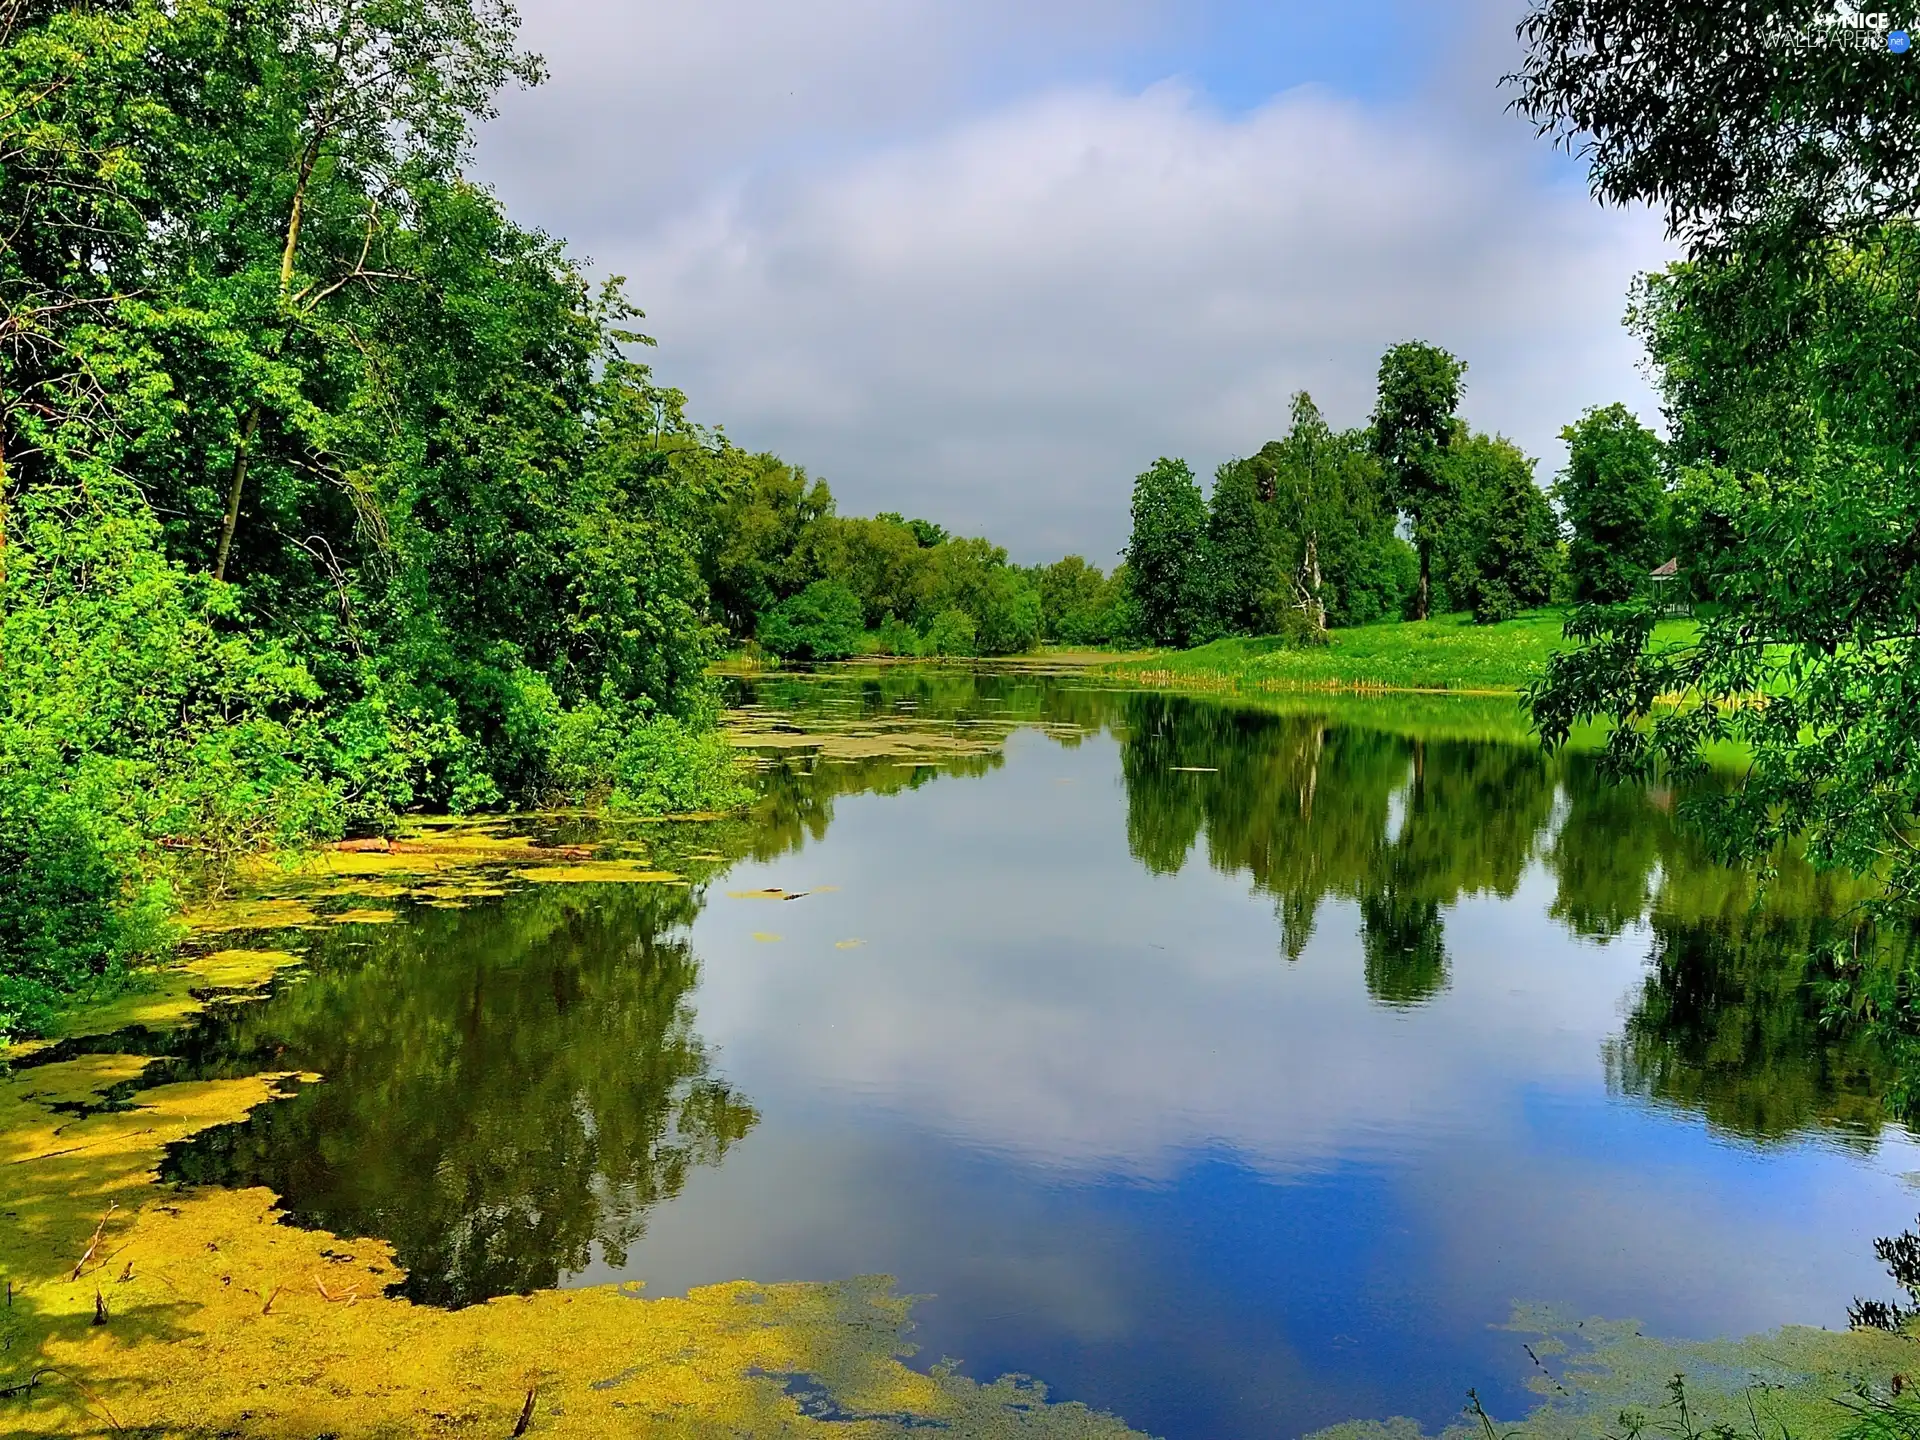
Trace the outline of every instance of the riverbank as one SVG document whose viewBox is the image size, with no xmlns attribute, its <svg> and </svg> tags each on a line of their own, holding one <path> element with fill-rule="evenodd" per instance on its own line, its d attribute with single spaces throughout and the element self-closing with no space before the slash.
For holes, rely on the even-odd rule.
<svg viewBox="0 0 1920 1440">
<path fill-rule="evenodd" d="M 1516 695 L 1544 670 L 1548 656 L 1573 644 L 1564 637 L 1564 610 L 1530 611 L 1511 621 L 1482 627 L 1464 613 L 1439 616 L 1427 621 L 1395 622 L 1330 631 L 1326 645 L 1301 647 L 1270 637 L 1231 637 L 1189 650 L 1117 656 L 1099 668 L 1101 673 L 1136 683 L 1184 689 L 1241 689 L 1275 691 L 1424 691 Z M 1662 640 L 1682 640 L 1694 631 L 1691 620 L 1665 621 L 1655 635 Z"/>
</svg>

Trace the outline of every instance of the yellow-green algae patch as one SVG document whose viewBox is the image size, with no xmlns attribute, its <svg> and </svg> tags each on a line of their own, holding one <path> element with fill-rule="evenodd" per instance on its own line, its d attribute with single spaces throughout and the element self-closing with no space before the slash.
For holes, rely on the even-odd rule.
<svg viewBox="0 0 1920 1440">
<path fill-rule="evenodd" d="M 79 1034 L 107 1034 L 135 1026 L 157 1031 L 177 1027 L 204 1008 L 201 996 L 214 991 L 244 991 L 262 988 L 279 972 L 298 963 L 298 957 L 284 950 L 225 949 L 172 962 L 143 976 L 140 987 L 64 1019 L 47 1039 L 22 1042 L 9 1048 L 0 1047 L 0 1061 L 20 1061 L 41 1052 L 60 1039 Z"/>
<path fill-rule="evenodd" d="M 12 1305 L 0 1311 L 0 1436 L 578 1436 L 830 1435 L 860 1440 L 938 1425 L 964 1435 L 1130 1436 L 1124 1424 L 1010 1379 L 982 1385 L 941 1367 L 922 1374 L 903 1366 L 909 1303 L 880 1278 L 829 1285 L 720 1284 L 671 1299 L 643 1300 L 628 1286 L 546 1292 L 445 1312 L 386 1294 L 403 1277 L 387 1244 L 284 1225 L 272 1191 L 172 1188 L 156 1175 L 165 1147 L 323 1077 L 286 1073 L 158 1085 L 111 1105 L 107 1093 L 147 1074 L 150 1057 L 98 1053 L 0 1072 L 0 1274 L 12 1287 Z M 162 972 L 150 990 L 82 1015 L 68 1033 L 107 1034 L 129 1024 L 177 1026 L 214 994 L 253 991 L 298 959 L 285 951 L 226 949 L 189 959 Z M 206 912 L 202 933 L 326 919 L 295 900 L 237 901 Z M 830 1414 L 804 1412 L 790 1390 L 830 1393 Z M 458 903 L 474 891 L 441 879 L 431 903 Z M 538 849 L 484 846 L 485 864 Z M 605 862 L 590 862 L 550 867 L 590 878 Z M 343 854 L 355 866 L 384 854 Z M 648 873 L 620 863 L 620 879 Z"/>
<path fill-rule="evenodd" d="M 301 898 L 268 896 L 242 899 L 225 899 L 189 910 L 181 918 L 189 933 L 198 936 L 245 930 L 294 929 L 316 924 L 320 918 L 307 901 Z"/>
<path fill-rule="evenodd" d="M 518 878 L 537 883 L 679 883 L 684 877 L 674 872 L 652 869 L 638 863 L 623 861 L 605 861 L 534 867 L 514 871 Z"/>
<path fill-rule="evenodd" d="M 912 1372 L 899 1362 L 908 1304 L 879 1279 L 831 1285 L 715 1285 L 676 1299 L 641 1301 L 629 1287 L 541 1293 L 448 1312 L 385 1296 L 400 1274 L 386 1245 L 283 1226 L 268 1190 L 168 1190 L 154 1176 L 164 1146 L 270 1099 L 287 1075 L 166 1085 L 140 1093 L 136 1109 L 69 1116 L 53 1110 L 133 1076 L 144 1062 L 128 1056 L 89 1056 L 20 1072 L 0 1083 L 0 1262 L 14 1289 L 0 1365 L 0 1435 L 509 1435 L 533 1392 L 532 1435 L 888 1435 L 940 1421 L 963 1434 L 1130 1435 L 1122 1424 L 1074 1405 L 1036 1406 L 1032 1388 Z M 841 1420 L 805 1416 L 786 1390 L 798 1375 L 829 1389 Z"/>
<path fill-rule="evenodd" d="M 1862 1408 L 1897 1406 L 1906 1419 L 1905 1427 L 1884 1432 L 1912 1434 L 1920 1409 L 1896 1399 L 1920 1357 L 1914 1338 L 1880 1331 L 1839 1331 L 1793 1326 L 1756 1336 L 1705 1342 L 1674 1341 L 1647 1336 L 1636 1322 L 1571 1318 L 1543 1308 L 1523 1306 L 1505 1329 L 1513 1332 L 1516 1361 L 1534 1370 L 1529 1386 L 1542 1400 L 1521 1418 L 1467 1414 L 1440 1432 L 1441 1440 L 1484 1440 L 1488 1427 L 1505 1440 L 1595 1440 L 1632 1434 L 1722 1436 L 1729 1440 L 1812 1440 L 1840 1435 L 1858 1425 Z M 1402 1417 L 1384 1421 L 1354 1421 L 1318 1432 L 1309 1440 L 1424 1440 L 1420 1424 Z M 1685 1399 L 1687 1426 L 1681 1425 L 1680 1399 Z"/>
<path fill-rule="evenodd" d="M 350 909 L 332 914 L 326 917 L 331 924 L 384 924 L 391 923 L 398 917 L 392 909 L 363 908 Z"/>
</svg>

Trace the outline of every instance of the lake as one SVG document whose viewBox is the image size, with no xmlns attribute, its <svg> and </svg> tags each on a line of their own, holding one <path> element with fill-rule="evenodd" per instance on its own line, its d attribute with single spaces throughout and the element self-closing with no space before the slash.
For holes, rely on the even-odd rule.
<svg viewBox="0 0 1920 1440">
<path fill-rule="evenodd" d="M 453 1306 L 538 1288 L 641 1279 L 653 1295 L 724 1280 L 830 1280 L 882 1272 L 916 1296 L 918 1367 L 949 1358 L 982 1380 L 1013 1371 L 1168 1438 L 1293 1435 L 1352 1418 L 1408 1416 L 1432 1430 L 1456 1417 L 1471 1385 L 1498 1415 L 1524 1412 L 1542 1367 L 1508 1323 L 1517 1304 L 1640 1321 L 1651 1334 L 1706 1338 L 1796 1323 L 1842 1327 L 1852 1298 L 1889 1291 L 1872 1242 L 1913 1222 L 1920 1153 L 1881 1113 L 1892 1069 L 1867 1035 L 1825 1028 L 1805 956 L 1841 922 L 1846 889 L 1789 864 L 1759 911 L 1748 878 L 1713 866 L 1675 820 L 1675 796 L 1603 783 L 1590 756 L 1542 757 L 1508 703 L 1427 697 L 1240 702 L 1110 690 L 1071 675 L 904 670 L 734 683 L 732 724 L 758 760 L 765 798 L 751 819 L 625 829 L 579 817 L 534 821 L 554 840 L 592 846 L 638 833 L 692 884 L 538 884 L 301 937 L 306 968 L 259 1004 L 217 1008 L 171 1049 L 187 1076 L 310 1070 L 324 1079 L 172 1149 L 169 1179 L 272 1186 L 296 1222 L 393 1242 L 414 1299 Z"/>
</svg>

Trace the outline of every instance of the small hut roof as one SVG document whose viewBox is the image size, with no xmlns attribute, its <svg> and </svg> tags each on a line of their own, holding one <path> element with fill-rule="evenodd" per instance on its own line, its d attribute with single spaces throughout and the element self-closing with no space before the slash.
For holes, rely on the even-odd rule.
<svg viewBox="0 0 1920 1440">
<path fill-rule="evenodd" d="M 1658 579 L 1671 578 L 1678 575 L 1678 564 L 1677 557 L 1670 559 L 1650 572 L 1652 577 Z"/>
</svg>

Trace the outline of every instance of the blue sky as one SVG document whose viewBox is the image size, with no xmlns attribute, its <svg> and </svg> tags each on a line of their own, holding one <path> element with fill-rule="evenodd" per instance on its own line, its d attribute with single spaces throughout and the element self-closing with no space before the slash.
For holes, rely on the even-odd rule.
<svg viewBox="0 0 1920 1440">
<path fill-rule="evenodd" d="M 1624 399 L 1652 418 L 1653 401 L 1620 318 L 1631 278 L 1668 255 L 1656 220 L 1593 206 L 1578 168 L 1505 112 L 1497 80 L 1517 59 L 1508 3 L 1314 5 L 1108 0 L 709 0 L 705 4 L 540 0 L 525 7 L 526 41 L 549 57 L 549 83 L 507 98 L 482 136 L 476 166 L 520 218 L 567 237 L 603 271 L 624 274 L 658 341 L 657 370 L 743 446 L 775 450 L 830 480 L 846 513 L 895 508 L 998 539 L 1027 562 L 1076 551 L 1107 565 L 1124 539 L 1130 479 L 1160 454 L 1182 454 L 1202 473 L 1278 434 L 1293 390 L 1307 387 L 1338 425 L 1363 421 L 1381 348 L 1415 336 L 1450 346 L 1470 363 L 1466 416 L 1540 456 L 1543 484 L 1559 461 L 1557 432 L 1586 406 Z"/>
</svg>

